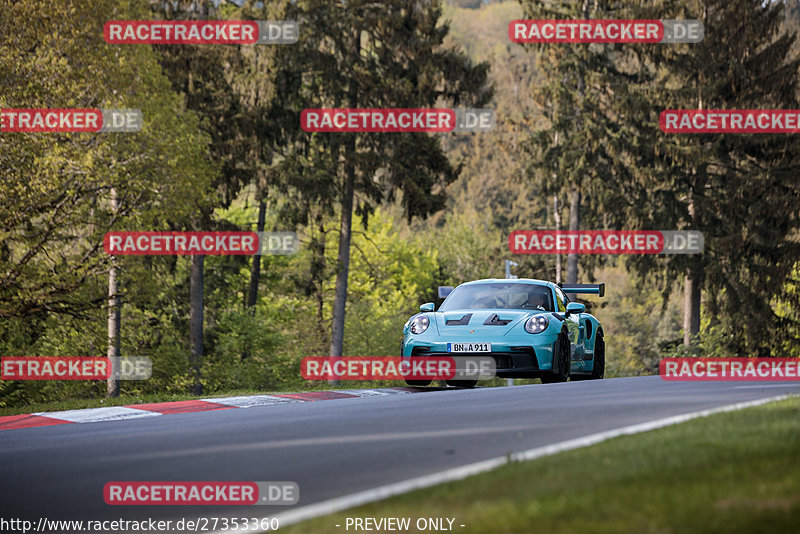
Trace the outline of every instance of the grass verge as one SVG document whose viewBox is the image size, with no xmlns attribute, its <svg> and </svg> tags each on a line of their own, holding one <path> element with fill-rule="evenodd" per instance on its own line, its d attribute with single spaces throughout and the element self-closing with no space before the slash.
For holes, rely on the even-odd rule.
<svg viewBox="0 0 800 534">
<path fill-rule="evenodd" d="M 688 533 L 800 533 L 800 397 L 734 412 L 723 413 L 640 434 L 612 439 L 603 443 L 533 461 L 509 464 L 499 469 L 463 480 L 414 492 L 281 529 L 285 534 L 346 533 L 346 518 L 411 517 L 409 532 L 417 532 L 416 518 L 454 518 L 453 531 L 466 534 L 590 532 L 595 533 Z"/>
</svg>

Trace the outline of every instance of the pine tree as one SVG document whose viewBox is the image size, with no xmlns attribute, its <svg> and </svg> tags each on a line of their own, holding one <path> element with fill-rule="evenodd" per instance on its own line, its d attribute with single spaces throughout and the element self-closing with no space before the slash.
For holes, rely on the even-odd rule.
<svg viewBox="0 0 800 534">
<path fill-rule="evenodd" d="M 611 107 L 624 125 L 618 143 L 617 169 L 623 178 L 617 201 L 621 215 L 636 226 L 657 229 L 690 229 L 703 231 L 706 245 L 702 255 L 679 255 L 662 258 L 635 257 L 631 263 L 638 271 L 669 280 L 684 278 L 685 302 L 684 320 L 685 344 L 690 344 L 701 330 L 715 335 L 726 353 L 763 356 L 775 353 L 793 329 L 773 310 L 800 255 L 800 245 L 792 239 L 800 224 L 800 141 L 795 134 L 664 134 L 658 127 L 658 114 L 665 109 L 797 109 L 798 59 L 790 54 L 796 36 L 781 32 L 783 4 L 751 0 L 663 1 L 638 12 L 640 18 L 693 18 L 703 20 L 706 38 L 698 44 L 637 46 L 638 59 L 631 63 L 637 81 L 620 90 Z M 701 322 L 701 294 L 704 314 Z"/>
<path fill-rule="evenodd" d="M 613 45 L 597 44 L 523 44 L 538 53 L 537 67 L 544 82 L 533 92 L 547 122 L 532 131 L 525 146 L 528 178 L 543 185 L 545 196 L 567 197 L 569 209 L 568 230 L 573 231 L 583 228 L 596 228 L 608 220 L 602 218 L 606 184 L 612 172 L 613 156 L 609 146 L 609 136 L 614 129 L 613 121 L 604 113 L 603 104 L 610 81 L 620 75 L 616 65 Z M 553 2 L 546 0 L 521 0 L 525 17 L 532 19 L 595 19 L 618 18 L 616 6 L 609 2 L 583 0 L 579 2 Z M 578 283 L 578 254 L 568 254 L 566 283 Z M 590 267 L 589 262 L 595 262 L 597 258 L 582 257 L 585 267 Z"/>
<path fill-rule="evenodd" d="M 304 76 L 308 107 L 369 108 L 431 107 L 442 105 L 482 107 L 492 95 L 486 83 L 488 64 L 473 65 L 461 52 L 442 46 L 448 30 L 447 24 L 440 24 L 441 3 L 394 0 L 378 3 L 367 1 L 349 2 L 345 5 L 317 0 L 298 3 L 302 10 L 300 43 L 306 43 L 297 49 L 307 60 Z M 347 283 L 353 212 L 360 214 L 366 222 L 375 203 L 392 196 L 395 191 L 402 191 L 406 217 L 425 216 L 443 207 L 443 187 L 457 176 L 456 169 L 444 155 L 439 139 L 426 134 L 367 134 L 310 134 L 314 161 L 327 163 L 333 194 L 321 202 L 327 206 L 334 200 L 340 209 L 338 254 L 330 352 L 332 356 L 342 356 Z"/>
</svg>

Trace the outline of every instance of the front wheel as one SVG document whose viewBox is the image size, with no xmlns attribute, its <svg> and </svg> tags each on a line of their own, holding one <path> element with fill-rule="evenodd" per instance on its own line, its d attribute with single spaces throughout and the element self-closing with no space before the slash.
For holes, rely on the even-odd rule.
<svg viewBox="0 0 800 534">
<path fill-rule="evenodd" d="M 566 334 L 562 332 L 554 348 L 554 365 L 558 365 L 554 371 L 541 377 L 542 384 L 565 382 L 569 379 L 571 362 L 570 355 L 570 344 Z"/>
<path fill-rule="evenodd" d="M 427 386 L 431 384 L 432 380 L 405 380 L 408 386 L 418 387 L 422 387 Z"/>
</svg>

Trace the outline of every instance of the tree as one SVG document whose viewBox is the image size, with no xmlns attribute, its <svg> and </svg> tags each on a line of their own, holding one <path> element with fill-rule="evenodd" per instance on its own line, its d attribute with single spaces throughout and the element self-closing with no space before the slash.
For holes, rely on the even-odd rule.
<svg viewBox="0 0 800 534">
<path fill-rule="evenodd" d="M 637 11 L 638 18 L 697 18 L 703 20 L 706 38 L 699 44 L 637 48 L 638 59 L 631 63 L 636 82 L 617 88 L 614 110 L 624 124 L 619 146 L 619 167 L 626 166 L 627 185 L 618 196 L 619 212 L 640 227 L 701 230 L 705 235 L 705 250 L 702 255 L 678 255 L 657 260 L 641 257 L 630 262 L 637 271 L 668 279 L 685 279 L 684 345 L 692 343 L 704 325 L 730 354 L 765 355 L 775 353 L 792 330 L 790 316 L 777 315 L 774 308 L 800 255 L 800 246 L 793 238 L 800 224 L 799 141 L 796 136 L 783 134 L 664 134 L 658 128 L 658 114 L 665 109 L 797 109 L 798 58 L 790 54 L 796 36 L 781 32 L 784 4 L 745 0 L 739 2 L 699 1 L 663 2 Z M 701 294 L 705 290 L 704 302 L 707 321 L 701 321 Z"/>
<path fill-rule="evenodd" d="M 258 233 L 265 230 L 265 219 L 268 203 L 273 206 L 281 202 L 285 189 L 285 180 L 277 168 L 278 164 L 297 144 L 299 112 L 295 109 L 300 85 L 300 77 L 297 71 L 297 58 L 292 46 L 256 46 L 240 46 L 226 72 L 239 103 L 241 113 L 247 117 L 249 130 L 243 134 L 250 136 L 249 160 L 253 170 L 251 184 L 255 186 L 255 199 L 258 204 L 258 214 L 255 228 Z M 248 0 L 238 8 L 231 8 L 225 14 L 231 18 L 242 20 L 286 20 L 297 16 L 291 2 L 285 0 L 266 3 Z M 262 259 L 260 255 L 253 255 L 251 262 L 250 277 L 246 307 L 252 310 L 257 301 Z"/>
<path fill-rule="evenodd" d="M 180 45 L 159 45 L 158 49 L 160 61 L 175 90 L 184 95 L 186 106 L 200 115 L 203 129 L 210 136 L 212 156 L 219 162 L 220 171 L 212 184 L 213 194 L 200 206 L 192 224 L 193 230 L 210 230 L 214 225 L 212 214 L 214 208 L 228 206 L 244 186 L 254 180 L 261 160 L 252 157 L 258 150 L 252 117 L 248 114 L 233 86 L 231 70 L 242 67 L 239 47 L 233 46 Z M 190 289 L 190 348 L 194 380 L 191 391 L 195 394 L 202 394 L 199 369 L 203 353 L 203 299 L 204 262 L 202 257 L 193 257 L 191 264 Z M 210 1 L 205 2 L 186 1 L 156 5 L 155 13 L 167 19 L 190 19 L 203 20 L 216 16 L 221 17 L 220 6 Z"/>
<path fill-rule="evenodd" d="M 526 45 L 539 54 L 538 68 L 544 80 L 533 94 L 548 122 L 533 130 L 525 146 L 528 158 L 528 177 L 543 183 L 546 196 L 567 197 L 569 206 L 568 230 L 573 231 L 605 222 L 601 218 L 605 182 L 611 173 L 613 155 L 607 141 L 607 135 L 613 124 L 604 113 L 602 103 L 604 88 L 618 73 L 610 46 L 594 44 L 546 44 Z M 586 0 L 570 3 L 560 3 L 543 0 L 521 0 L 526 19 L 592 19 L 619 18 L 616 6 L 609 3 Z M 566 283 L 578 283 L 578 254 L 572 253 L 567 256 Z"/>
<path fill-rule="evenodd" d="M 95 133 L 33 134 L 17 133 L 0 135 L 0 168 L 4 177 L 0 186 L 0 230 L 5 236 L 0 257 L 3 275 L 0 284 L 0 317 L 22 317 L 51 312 L 78 316 L 105 301 L 103 294 L 81 291 L 107 270 L 108 258 L 102 251 L 102 235 L 126 220 L 150 220 L 162 209 L 179 217 L 188 212 L 204 188 L 203 181 L 208 175 L 204 141 L 197 131 L 197 120 L 181 108 L 179 99 L 171 92 L 150 49 L 133 47 L 118 51 L 104 44 L 101 34 L 85 30 L 110 18 L 115 1 L 90 7 L 63 0 L 56 2 L 14 2 L 0 10 L 5 21 L 26 18 L 32 23 L 20 26 L 15 34 L 0 41 L 0 64 L 1 107 L 135 107 L 141 109 L 146 123 L 140 132 L 124 134 Z M 110 190 L 117 189 L 118 210 L 110 210 Z M 177 157 L 167 160 L 159 155 L 170 149 Z M 144 90 L 150 97 L 143 101 L 138 96 Z"/>
<path fill-rule="evenodd" d="M 364 0 L 341 5 L 314 0 L 302 3 L 301 41 L 308 47 L 300 49 L 308 59 L 304 92 L 311 107 L 430 107 L 447 103 L 480 106 L 490 99 L 491 92 L 486 86 L 487 64 L 474 66 L 461 52 L 441 46 L 449 27 L 439 23 L 441 7 L 439 2 L 421 3 L 398 0 L 379 3 Z M 312 138 L 328 156 L 330 174 L 336 178 L 335 199 L 340 207 L 339 236 L 330 356 L 342 356 L 353 212 L 362 215 L 366 221 L 374 202 L 391 196 L 393 191 L 402 190 L 406 217 L 423 216 L 442 208 L 444 200 L 443 186 L 456 179 L 456 170 L 443 154 L 439 140 L 424 134 L 313 134 Z"/>
<path fill-rule="evenodd" d="M 213 168 L 207 160 L 207 141 L 198 133 L 196 117 L 185 111 L 162 74 L 150 47 L 116 47 L 105 44 L 101 32 L 86 32 L 116 18 L 144 18 L 141 6 L 105 1 L 88 5 L 62 0 L 54 2 L 34 1 L 2 5 L 0 18 L 29 21 L 0 41 L 1 107 L 85 108 L 139 108 L 144 114 L 144 127 L 138 133 L 55 134 L 5 134 L 0 137 L 0 167 L 3 173 L 0 230 L 5 236 L 0 259 L 4 275 L 0 285 L 0 315 L 8 317 L 42 318 L 55 313 L 89 321 L 98 307 L 108 304 L 108 357 L 119 357 L 120 309 L 125 296 L 121 284 L 126 270 L 101 250 L 104 232 L 154 222 L 164 210 L 177 220 L 185 216 L 201 197 Z M 113 377 L 108 380 L 108 395 L 117 396 L 120 386 Z M 108 275 L 107 292 L 99 282 L 106 271 Z M 164 152 L 175 152 L 176 158 L 162 158 Z"/>
</svg>

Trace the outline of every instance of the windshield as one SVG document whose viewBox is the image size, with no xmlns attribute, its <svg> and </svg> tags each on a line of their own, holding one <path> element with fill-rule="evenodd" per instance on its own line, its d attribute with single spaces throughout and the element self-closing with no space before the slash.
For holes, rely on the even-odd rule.
<svg viewBox="0 0 800 534">
<path fill-rule="evenodd" d="M 554 311 L 551 293 L 547 286 L 530 284 L 497 282 L 493 283 L 462 285 L 455 289 L 442 305 L 439 311 L 474 309 L 512 309 Z"/>
</svg>

